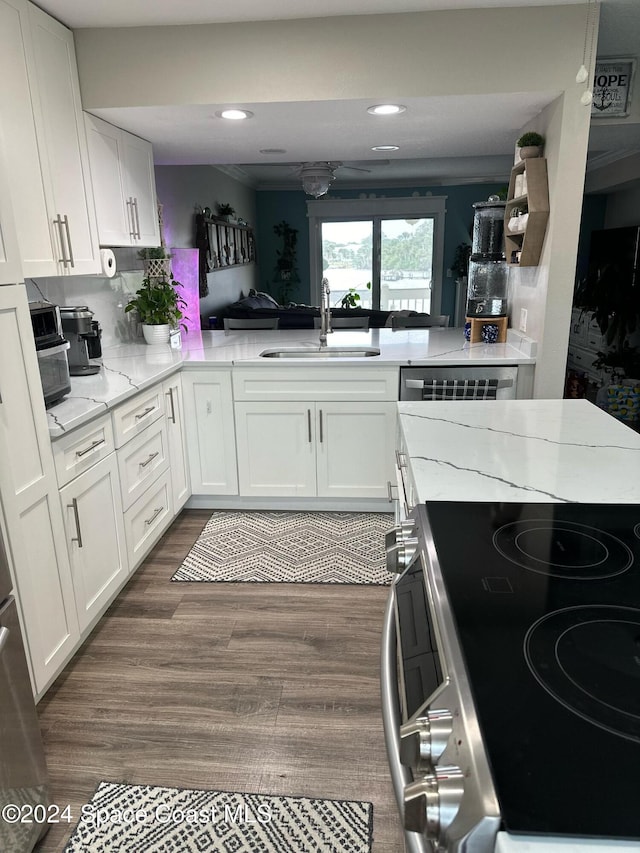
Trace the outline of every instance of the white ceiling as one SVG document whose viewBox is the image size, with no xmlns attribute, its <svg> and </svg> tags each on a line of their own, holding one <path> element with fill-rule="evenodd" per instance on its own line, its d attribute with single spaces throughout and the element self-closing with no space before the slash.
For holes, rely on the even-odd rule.
<svg viewBox="0 0 640 853">
<path fill-rule="evenodd" d="M 101 117 L 152 141 L 157 164 L 208 164 L 227 167 L 226 172 L 260 189 L 300 186 L 294 165 L 304 161 L 340 161 L 346 164 L 335 173 L 342 186 L 434 184 L 504 180 L 512 164 L 514 134 L 555 97 L 555 93 L 538 93 L 526 96 L 419 98 L 406 100 L 407 112 L 395 117 L 372 117 L 365 109 L 371 104 L 357 101 L 241 104 L 256 114 L 247 122 L 227 122 L 212 118 L 224 105 L 126 108 L 95 111 Z M 316 0 L 237 0 L 233 3 L 210 0 L 100 0 L 84 4 L 73 0 L 37 0 L 38 4 L 71 28 L 186 24 L 405 12 L 444 9 L 577 3 L 585 0 L 323 0 L 320 13 Z M 598 56 L 636 56 L 640 39 L 640 0 L 602 0 Z M 604 127 L 593 122 L 589 155 L 595 165 L 640 151 L 640 123 Z M 399 144 L 400 150 L 392 154 L 376 154 L 369 149 L 380 144 Z M 260 154 L 264 148 L 286 149 L 284 154 Z M 472 114 L 474 126 L 473 140 L 465 131 Z M 368 171 L 345 168 L 350 162 Z"/>
</svg>

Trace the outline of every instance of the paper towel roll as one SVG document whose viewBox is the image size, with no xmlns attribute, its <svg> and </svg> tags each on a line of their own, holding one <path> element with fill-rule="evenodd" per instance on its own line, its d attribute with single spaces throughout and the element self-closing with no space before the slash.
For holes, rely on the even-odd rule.
<svg viewBox="0 0 640 853">
<path fill-rule="evenodd" d="M 114 277 L 116 273 L 116 259 L 112 249 L 100 249 L 100 255 L 102 275 L 109 278 Z"/>
</svg>

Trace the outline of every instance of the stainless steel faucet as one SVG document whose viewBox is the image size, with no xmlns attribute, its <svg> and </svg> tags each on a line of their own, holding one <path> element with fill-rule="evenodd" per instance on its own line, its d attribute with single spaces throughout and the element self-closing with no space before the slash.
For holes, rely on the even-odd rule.
<svg viewBox="0 0 640 853">
<path fill-rule="evenodd" d="M 328 279 L 323 277 L 321 289 L 320 312 L 321 320 L 320 343 L 321 347 L 327 345 L 327 334 L 332 333 L 331 323 L 330 289 Z"/>
</svg>

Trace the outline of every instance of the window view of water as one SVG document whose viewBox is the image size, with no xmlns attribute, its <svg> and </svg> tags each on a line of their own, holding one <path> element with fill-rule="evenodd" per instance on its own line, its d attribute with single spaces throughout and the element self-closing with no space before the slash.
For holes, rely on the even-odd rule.
<svg viewBox="0 0 640 853">
<path fill-rule="evenodd" d="M 429 218 L 407 220 L 391 219 L 380 220 L 380 243 L 381 270 L 379 286 L 380 304 L 373 305 L 373 284 L 372 261 L 374 246 L 372 220 L 351 222 L 322 222 L 323 276 L 328 279 L 331 292 L 331 305 L 339 307 L 346 296 L 353 305 L 365 308 L 379 308 L 383 310 L 412 310 L 426 313 L 430 311 L 434 222 Z"/>
</svg>

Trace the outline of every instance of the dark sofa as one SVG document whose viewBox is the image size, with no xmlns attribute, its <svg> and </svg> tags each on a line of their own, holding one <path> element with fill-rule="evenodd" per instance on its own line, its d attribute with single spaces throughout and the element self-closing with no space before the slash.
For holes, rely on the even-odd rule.
<svg viewBox="0 0 640 853">
<path fill-rule="evenodd" d="M 240 319 L 279 318 L 279 329 L 314 329 L 314 317 L 320 317 L 320 312 L 318 307 L 300 305 L 281 306 L 268 294 L 251 291 L 248 297 L 243 298 L 219 311 L 215 317 L 207 318 L 206 326 L 204 322 L 202 327 L 212 329 L 224 329 L 224 318 Z M 372 309 L 354 308 L 331 308 L 332 317 L 345 317 L 368 316 L 370 328 L 380 328 L 386 325 L 391 312 Z"/>
</svg>

